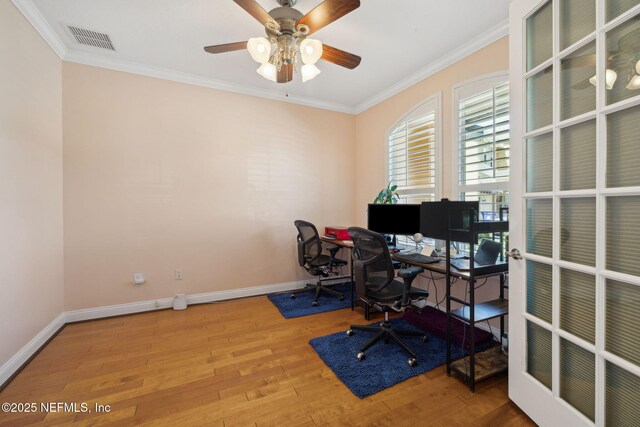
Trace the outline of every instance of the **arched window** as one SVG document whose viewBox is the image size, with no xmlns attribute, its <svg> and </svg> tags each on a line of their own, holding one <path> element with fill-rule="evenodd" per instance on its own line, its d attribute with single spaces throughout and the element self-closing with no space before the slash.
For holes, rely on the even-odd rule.
<svg viewBox="0 0 640 427">
<path fill-rule="evenodd" d="M 401 199 L 401 203 L 416 203 L 427 201 L 437 200 L 440 192 L 439 166 L 440 150 L 440 96 L 436 95 L 414 109 L 394 124 L 387 138 L 388 159 L 387 164 L 387 179 L 398 186 L 397 191 Z"/>
</svg>

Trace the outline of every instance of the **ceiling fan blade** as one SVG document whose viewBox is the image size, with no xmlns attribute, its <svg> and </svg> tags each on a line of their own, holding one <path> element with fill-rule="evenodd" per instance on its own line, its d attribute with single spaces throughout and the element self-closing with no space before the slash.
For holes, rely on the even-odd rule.
<svg viewBox="0 0 640 427">
<path fill-rule="evenodd" d="M 361 57 L 330 46 L 323 43 L 323 51 L 321 59 L 349 69 L 354 69 L 359 65 L 361 61 Z"/>
<path fill-rule="evenodd" d="M 265 26 L 267 22 L 275 22 L 271 16 L 254 0 L 232 0 L 241 7 L 257 20 L 264 26 Z"/>
<path fill-rule="evenodd" d="M 356 9 L 360 6 L 360 0 L 326 0 L 320 4 L 304 16 L 298 21 L 298 24 L 303 24 L 308 26 L 310 30 L 309 34 L 313 33 L 336 20 Z"/>
<path fill-rule="evenodd" d="M 247 41 L 232 43 L 217 45 L 204 47 L 204 50 L 209 53 L 215 54 L 228 52 L 240 50 L 247 48 Z"/>
<path fill-rule="evenodd" d="M 293 78 L 293 64 L 288 64 L 290 65 L 283 64 L 277 74 L 277 82 L 280 83 L 286 83 L 292 80 Z"/>
</svg>

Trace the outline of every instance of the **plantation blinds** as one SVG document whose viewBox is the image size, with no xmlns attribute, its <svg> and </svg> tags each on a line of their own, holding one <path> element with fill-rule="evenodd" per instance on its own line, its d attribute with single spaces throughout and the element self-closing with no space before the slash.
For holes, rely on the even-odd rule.
<svg viewBox="0 0 640 427">
<path fill-rule="evenodd" d="M 509 177 L 509 87 L 507 83 L 498 85 L 459 101 L 459 186 L 464 186 L 502 182 L 507 182 Z"/>
<path fill-rule="evenodd" d="M 388 177 L 390 181 L 398 186 L 397 191 L 404 203 L 417 203 L 423 201 L 435 200 L 437 189 L 437 104 L 436 100 L 430 100 L 423 104 L 396 124 L 388 136 Z"/>
<path fill-rule="evenodd" d="M 509 156 L 509 86 L 504 75 L 480 80 L 457 88 L 455 94 L 455 101 L 458 108 L 457 138 L 458 142 L 457 157 L 458 161 L 455 178 L 460 200 L 479 201 L 480 207 L 481 219 L 490 220 L 498 219 L 501 207 L 508 206 Z"/>
</svg>

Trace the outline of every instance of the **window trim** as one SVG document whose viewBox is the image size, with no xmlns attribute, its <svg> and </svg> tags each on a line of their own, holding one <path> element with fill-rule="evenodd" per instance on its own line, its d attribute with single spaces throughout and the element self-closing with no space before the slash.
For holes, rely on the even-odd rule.
<svg viewBox="0 0 640 427">
<path fill-rule="evenodd" d="M 439 91 L 421 101 L 408 110 L 397 120 L 389 127 L 384 137 L 385 163 L 385 186 L 389 183 L 390 179 L 389 172 L 389 138 L 392 132 L 402 123 L 412 118 L 411 115 L 425 105 L 429 103 L 433 102 L 434 106 L 435 124 L 435 170 L 434 174 L 436 182 L 433 190 L 429 189 L 425 189 L 425 193 L 434 194 L 434 200 L 439 200 L 442 193 L 442 146 L 442 91 Z M 401 190 L 397 191 L 399 195 L 412 194 L 420 194 L 418 189 L 413 190 Z"/>
<path fill-rule="evenodd" d="M 493 87 L 500 83 L 510 83 L 508 70 L 504 70 L 479 76 L 459 83 L 453 86 L 452 90 L 451 123 L 452 132 L 451 157 L 452 175 L 451 173 L 452 184 L 451 188 L 453 199 L 458 200 L 460 196 L 462 186 L 459 183 L 460 146 L 459 117 L 459 103 L 461 99 L 468 97 Z M 500 190 L 509 192 L 509 180 L 502 182 L 466 185 L 465 192 L 476 192 Z"/>
</svg>

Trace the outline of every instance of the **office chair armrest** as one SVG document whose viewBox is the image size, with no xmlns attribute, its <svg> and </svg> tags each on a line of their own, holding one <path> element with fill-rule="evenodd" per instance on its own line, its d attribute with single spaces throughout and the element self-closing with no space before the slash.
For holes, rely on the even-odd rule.
<svg viewBox="0 0 640 427">
<path fill-rule="evenodd" d="M 409 279 L 411 279 L 410 280 L 409 284 L 416 276 L 424 271 L 425 270 L 421 267 L 415 266 L 410 266 L 412 267 L 403 268 L 399 270 L 398 276 L 404 279 Z M 406 280 L 405 281 L 406 284 Z"/>
<path fill-rule="evenodd" d="M 413 280 L 417 277 L 417 275 L 424 271 L 423 267 L 413 266 L 399 270 L 398 276 L 403 278 L 404 284 L 404 290 L 401 303 L 401 307 L 406 307 L 410 305 L 410 301 L 412 285 Z"/>
<path fill-rule="evenodd" d="M 329 251 L 331 259 L 335 258 L 335 257 L 337 253 L 340 249 L 340 247 L 335 245 L 325 245 L 326 249 Z"/>
</svg>

